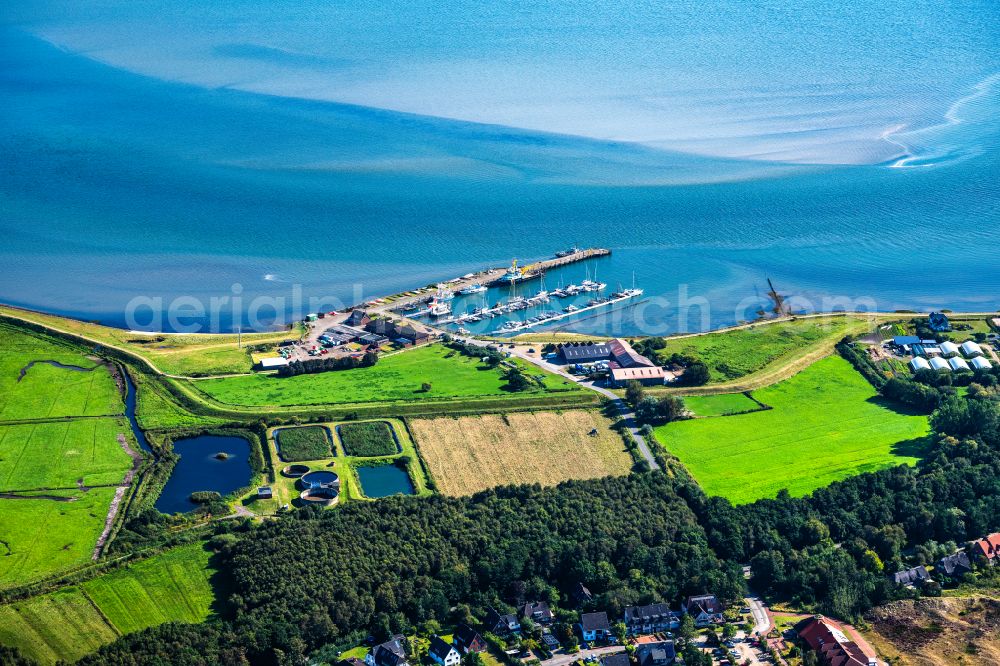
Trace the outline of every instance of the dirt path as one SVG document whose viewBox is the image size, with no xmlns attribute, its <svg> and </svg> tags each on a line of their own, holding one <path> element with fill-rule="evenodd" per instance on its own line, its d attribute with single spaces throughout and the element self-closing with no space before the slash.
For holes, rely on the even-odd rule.
<svg viewBox="0 0 1000 666">
<path fill-rule="evenodd" d="M 121 484 L 116 488 L 114 496 L 110 504 L 103 531 L 97 541 L 92 554 L 92 560 L 97 560 L 100 556 L 104 546 L 108 539 L 118 513 L 122 500 L 133 481 L 143 460 L 142 454 L 133 450 L 128 443 L 127 438 L 123 433 L 118 433 L 118 441 L 120 445 L 133 461 L 132 466 L 127 472 Z"/>
</svg>

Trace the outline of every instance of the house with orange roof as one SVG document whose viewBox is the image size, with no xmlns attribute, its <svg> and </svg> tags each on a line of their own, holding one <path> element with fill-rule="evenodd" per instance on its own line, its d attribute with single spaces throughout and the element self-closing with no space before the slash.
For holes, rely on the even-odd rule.
<svg viewBox="0 0 1000 666">
<path fill-rule="evenodd" d="M 974 560 L 980 563 L 992 565 L 1000 561 L 1000 533 L 992 533 L 983 538 L 973 542 L 970 548 L 970 552 Z"/>
</svg>

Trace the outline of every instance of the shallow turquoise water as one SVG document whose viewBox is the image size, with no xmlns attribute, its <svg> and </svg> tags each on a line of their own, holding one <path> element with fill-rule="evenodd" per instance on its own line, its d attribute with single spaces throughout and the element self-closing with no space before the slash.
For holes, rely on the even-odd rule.
<svg viewBox="0 0 1000 666">
<path fill-rule="evenodd" d="M 690 3 L 599 10 L 577 2 L 540 10 L 494 2 L 489 10 L 417 2 L 388 10 L 382 3 L 107 3 L 80 9 L 69 3 L 14 2 L 0 12 L 0 234 L 0 300 L 121 324 L 149 323 L 166 328 L 196 320 L 227 330 L 237 316 L 296 315 L 320 307 L 307 298 L 324 296 L 332 307 L 509 261 L 541 257 L 573 244 L 609 246 L 615 254 L 588 268 L 612 284 L 636 279 L 652 300 L 619 316 L 578 322 L 578 329 L 661 332 L 732 323 L 759 308 L 768 275 L 805 310 L 843 307 L 993 309 L 1000 305 L 1000 200 L 997 7 L 994 3 L 886 3 L 866 11 L 847 4 L 728 3 L 724 11 Z M 209 309 L 211 298 L 230 297 L 215 315 L 171 320 L 152 314 L 182 295 Z M 548 275 L 547 286 L 583 279 L 587 266 Z M 149 301 L 129 322 L 126 307 L 137 295 Z"/>
</svg>

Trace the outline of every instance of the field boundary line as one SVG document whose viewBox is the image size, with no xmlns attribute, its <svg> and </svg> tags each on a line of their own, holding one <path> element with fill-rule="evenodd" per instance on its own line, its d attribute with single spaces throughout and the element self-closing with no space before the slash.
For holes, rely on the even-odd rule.
<svg viewBox="0 0 1000 666">
<path fill-rule="evenodd" d="M 102 620 L 111 630 L 115 635 L 120 637 L 124 635 L 111 621 L 92 598 L 82 584 L 76 586 L 82 595 L 88 602 Z"/>
</svg>

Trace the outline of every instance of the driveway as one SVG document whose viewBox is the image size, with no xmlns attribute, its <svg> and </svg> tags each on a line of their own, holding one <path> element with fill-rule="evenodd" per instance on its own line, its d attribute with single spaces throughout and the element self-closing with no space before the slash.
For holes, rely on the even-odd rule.
<svg viewBox="0 0 1000 666">
<path fill-rule="evenodd" d="M 625 651 L 625 647 L 620 645 L 604 647 L 581 650 L 574 654 L 557 653 L 551 658 L 547 660 L 541 661 L 542 666 L 566 666 L 580 659 L 585 659 L 590 656 L 599 657 Z"/>
</svg>

